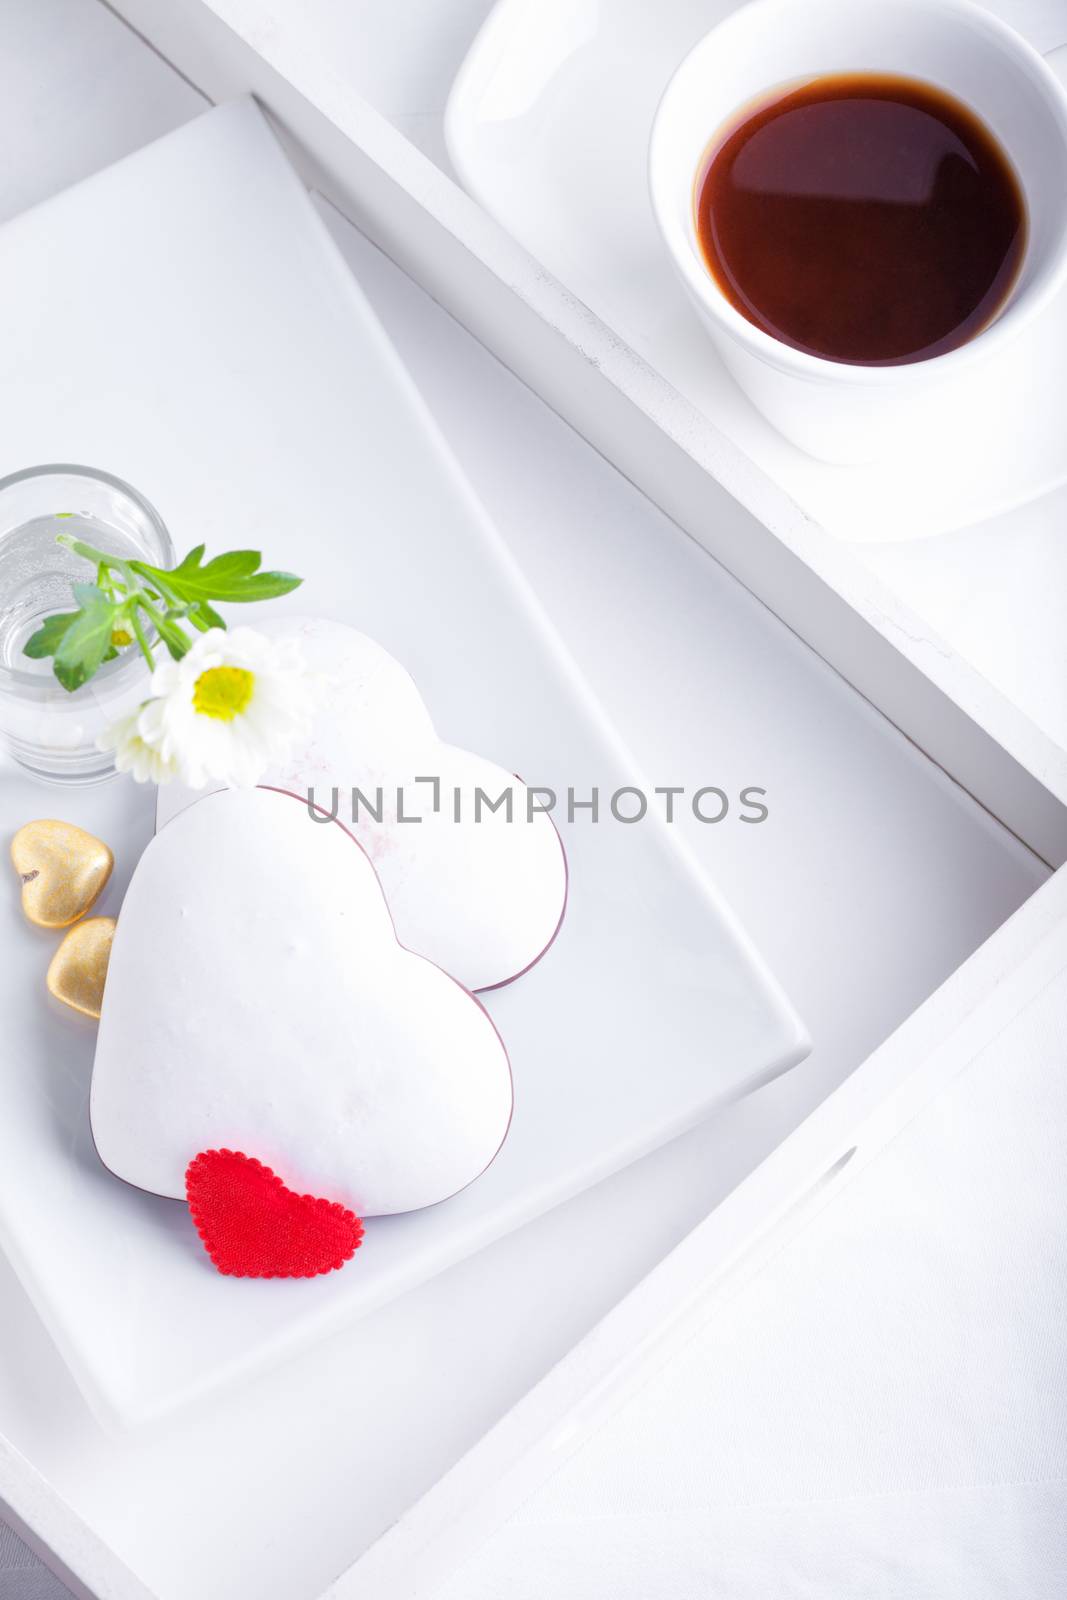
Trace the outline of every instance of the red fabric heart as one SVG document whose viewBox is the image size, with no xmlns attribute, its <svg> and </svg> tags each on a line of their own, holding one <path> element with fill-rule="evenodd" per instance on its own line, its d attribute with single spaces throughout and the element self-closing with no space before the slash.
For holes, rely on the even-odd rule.
<svg viewBox="0 0 1067 1600">
<path fill-rule="evenodd" d="M 242 1153 L 221 1149 L 199 1153 L 186 1170 L 186 1192 L 192 1218 L 209 1257 L 221 1274 L 242 1277 L 273 1278 L 311 1277 L 341 1268 L 352 1256 L 363 1238 L 363 1224 L 353 1213 L 334 1201 L 293 1193 L 271 1169 Z"/>
</svg>

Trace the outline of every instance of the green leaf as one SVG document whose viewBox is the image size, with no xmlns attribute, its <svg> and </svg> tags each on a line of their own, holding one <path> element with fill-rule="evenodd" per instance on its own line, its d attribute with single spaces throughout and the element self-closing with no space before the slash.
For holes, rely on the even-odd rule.
<svg viewBox="0 0 1067 1600">
<path fill-rule="evenodd" d="M 263 556 L 257 551 L 234 551 L 222 554 L 203 564 L 204 546 L 200 545 L 191 551 L 176 568 L 169 570 L 154 568 L 138 561 L 129 564 L 150 582 L 160 582 L 166 590 L 182 600 L 242 603 L 264 600 L 289 593 L 303 581 L 298 576 L 284 572 L 258 571 Z"/>
<path fill-rule="evenodd" d="M 219 613 L 207 602 L 202 600 L 196 603 L 196 611 L 199 617 L 211 627 L 226 630 L 226 623 Z"/>
<path fill-rule="evenodd" d="M 70 620 L 54 652 L 53 671 L 63 687 L 72 692 L 91 678 L 101 664 L 110 646 L 118 605 L 96 586 L 89 584 L 75 584 L 72 591 L 80 609 Z"/>
<path fill-rule="evenodd" d="M 174 660 L 182 658 L 192 646 L 183 619 L 201 630 L 226 625 L 212 602 L 243 603 L 266 600 L 289 593 L 303 581 L 291 573 L 260 570 L 261 553 L 253 550 L 230 551 L 205 562 L 203 543 L 191 550 L 176 569 L 167 570 L 136 560 L 120 561 L 68 534 L 59 534 L 56 541 L 96 566 L 96 582 L 72 585 L 78 610 L 48 617 L 24 647 L 31 659 L 52 656 L 55 676 L 71 692 L 86 683 L 103 663 L 118 654 L 111 635 L 119 622 L 129 626 L 140 609 Z M 150 662 L 151 652 L 140 631 L 137 638 Z"/>
<path fill-rule="evenodd" d="M 22 653 L 34 659 L 41 659 L 55 654 L 67 630 L 80 613 L 75 612 L 57 613 L 48 617 L 42 625 L 26 642 Z"/>
</svg>

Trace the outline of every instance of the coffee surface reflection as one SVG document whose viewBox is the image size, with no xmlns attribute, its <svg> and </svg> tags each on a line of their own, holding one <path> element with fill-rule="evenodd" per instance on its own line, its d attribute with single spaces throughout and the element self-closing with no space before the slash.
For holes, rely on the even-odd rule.
<svg viewBox="0 0 1067 1600">
<path fill-rule="evenodd" d="M 740 115 L 711 148 L 698 178 L 695 200 L 698 237 L 707 266 L 726 298 L 753 324 L 788 345 L 824 359 L 863 365 L 893 365 L 925 360 L 963 345 L 992 321 L 1009 296 L 1026 250 L 1026 207 L 1018 180 L 1005 152 L 986 125 L 959 100 L 925 82 L 899 76 L 866 73 L 827 76 L 787 88 Z"/>
</svg>

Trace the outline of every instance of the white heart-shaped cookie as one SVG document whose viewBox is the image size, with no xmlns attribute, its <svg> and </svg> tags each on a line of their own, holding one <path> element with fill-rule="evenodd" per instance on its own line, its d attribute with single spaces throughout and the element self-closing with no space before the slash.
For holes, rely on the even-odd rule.
<svg viewBox="0 0 1067 1600">
<path fill-rule="evenodd" d="M 470 990 L 494 988 L 522 974 L 542 956 L 560 927 L 567 895 L 567 869 L 561 841 L 548 815 L 529 807 L 527 786 L 497 764 L 439 741 L 417 687 L 403 667 L 374 641 L 343 624 L 321 620 L 283 620 L 258 624 L 266 634 L 298 638 L 305 661 L 327 684 L 313 725 L 285 764 L 269 770 L 262 782 L 306 798 L 310 790 L 326 813 L 333 811 L 333 790 L 337 791 L 338 819 L 356 835 L 378 873 L 400 942 L 441 966 Z M 169 783 L 158 791 L 157 828 L 200 798 L 199 792 Z M 511 801 L 494 810 L 488 805 L 510 790 Z M 352 790 L 363 797 L 353 815 Z"/>
<path fill-rule="evenodd" d="M 99 1155 L 112 1173 L 145 1190 L 180 1199 L 189 1162 L 201 1152 L 222 1148 L 240 1151 L 282 1174 L 288 1187 L 338 1200 L 362 1217 L 413 1210 L 449 1197 L 477 1177 L 492 1160 L 506 1135 L 512 1108 L 511 1075 L 504 1046 L 482 1005 L 450 976 L 398 943 L 378 880 L 365 852 L 340 825 L 312 822 L 305 804 L 288 795 L 258 789 L 212 794 L 178 816 L 151 841 L 135 872 L 118 921 L 103 1002 L 91 1090 L 91 1123 Z"/>
</svg>

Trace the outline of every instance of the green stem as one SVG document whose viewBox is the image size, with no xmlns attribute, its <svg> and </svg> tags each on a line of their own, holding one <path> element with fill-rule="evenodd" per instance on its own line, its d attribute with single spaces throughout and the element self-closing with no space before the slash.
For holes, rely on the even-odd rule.
<svg viewBox="0 0 1067 1600">
<path fill-rule="evenodd" d="M 158 631 L 163 619 L 143 590 L 137 590 L 131 598 L 136 605 L 140 606 Z"/>
<path fill-rule="evenodd" d="M 56 536 L 56 542 L 69 549 L 75 554 L 93 563 L 99 569 L 108 568 L 121 572 L 129 588 L 136 588 L 133 569 L 130 563 L 115 555 L 98 549 L 72 535 L 60 534 Z"/>
<path fill-rule="evenodd" d="M 162 570 L 151 568 L 136 558 L 132 558 L 129 564 L 130 570 L 154 591 L 158 591 L 161 597 L 173 604 L 177 602 L 179 598 L 173 589 L 166 581 L 166 575 Z"/>
<path fill-rule="evenodd" d="M 201 631 L 206 631 L 210 624 L 200 619 L 196 602 L 185 601 L 166 581 L 164 574 L 146 568 L 139 561 L 132 561 L 131 566 L 139 576 L 150 577 L 152 589 L 147 592 L 158 590 L 161 598 L 167 603 L 167 616 L 175 621 L 188 620 Z"/>
<path fill-rule="evenodd" d="M 150 668 L 154 671 L 155 663 L 148 639 L 143 626 L 137 614 L 136 606 L 131 606 L 128 611 L 127 616 L 141 651 Z"/>
<path fill-rule="evenodd" d="M 138 589 L 130 598 L 141 608 L 152 623 L 160 637 L 165 643 L 182 646 L 179 655 L 186 653 L 192 645 L 183 632 L 178 622 L 159 612 L 142 590 Z"/>
<path fill-rule="evenodd" d="M 114 600 L 120 599 L 115 587 L 106 577 L 108 569 L 120 573 L 127 591 L 123 599 L 123 614 L 130 622 L 146 660 L 154 666 L 154 659 L 137 612 L 139 606 L 161 639 L 173 652 L 186 653 L 191 644 L 180 625 L 179 618 L 189 613 L 190 607 L 180 600 L 159 572 L 134 559 L 128 561 L 99 549 L 72 535 L 58 534 L 57 542 L 77 555 L 96 564 L 97 584 Z M 158 610 L 150 597 L 151 591 L 158 591 L 165 604 L 163 611 Z M 204 624 L 193 616 L 194 625 L 203 630 Z M 145 581 L 151 585 L 151 590 L 146 592 Z"/>
<path fill-rule="evenodd" d="M 168 604 L 168 614 L 176 619 L 186 619 L 200 632 L 210 631 L 212 623 L 201 616 L 198 603 L 185 601 L 173 588 L 167 580 L 167 575 L 163 570 L 152 568 L 134 558 L 130 565 L 135 574 L 148 582 Z"/>
</svg>

